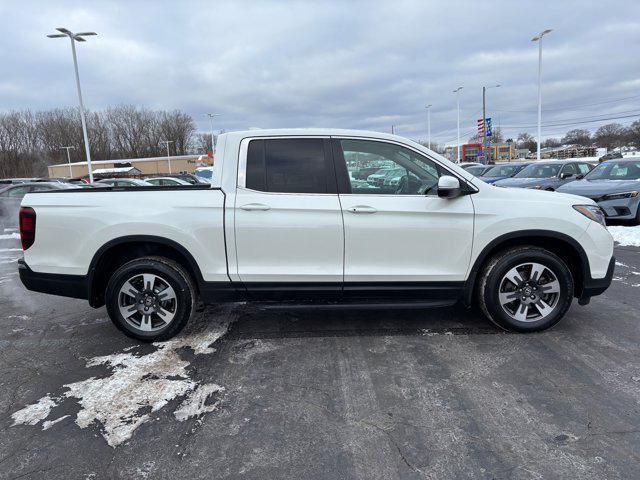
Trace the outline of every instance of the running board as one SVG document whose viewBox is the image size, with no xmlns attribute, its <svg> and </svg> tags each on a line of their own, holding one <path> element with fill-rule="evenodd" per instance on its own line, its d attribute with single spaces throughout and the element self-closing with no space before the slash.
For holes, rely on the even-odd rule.
<svg viewBox="0 0 640 480">
<path fill-rule="evenodd" d="M 435 308 L 448 307 L 456 304 L 458 300 L 423 300 L 421 301 L 393 302 L 382 302 L 378 303 L 372 302 L 309 302 L 305 303 L 295 302 L 251 302 L 256 308 L 269 310 L 290 309 L 385 309 L 389 310 L 408 309 Z"/>
</svg>

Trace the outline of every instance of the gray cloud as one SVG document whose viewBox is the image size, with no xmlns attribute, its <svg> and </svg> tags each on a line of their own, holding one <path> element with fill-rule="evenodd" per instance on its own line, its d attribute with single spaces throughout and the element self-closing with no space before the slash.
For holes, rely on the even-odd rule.
<svg viewBox="0 0 640 480">
<path fill-rule="evenodd" d="M 455 141 L 455 87 L 462 84 L 461 111 L 463 138 L 473 131 L 480 114 L 482 85 L 501 83 L 503 87 L 489 91 L 489 113 L 509 137 L 521 131 L 535 132 L 537 87 L 537 47 L 529 39 L 545 27 L 555 29 L 545 40 L 543 68 L 545 119 L 549 124 L 578 122 L 598 114 L 640 115 L 640 67 L 637 55 L 640 45 L 640 4 L 634 1 L 498 2 L 356 1 L 298 2 L 266 1 L 248 2 L 14 2 L 0 6 L 2 25 L 0 108 L 42 109 L 76 104 L 68 40 L 50 40 L 44 36 L 60 25 L 75 30 L 95 30 L 100 34 L 78 47 L 83 90 L 88 109 L 127 102 L 154 108 L 182 108 L 195 117 L 203 131 L 209 128 L 203 112 L 214 111 L 224 114 L 215 121 L 219 128 L 330 126 L 389 131 L 392 123 L 400 134 L 421 140 L 427 136 L 424 105 L 431 102 L 433 139 L 441 143 Z M 575 126 L 550 126 L 542 133 L 558 135 Z M 584 123 L 574 127 L 597 128 L 599 123 Z M 619 121 L 630 124 L 632 117 Z"/>
</svg>

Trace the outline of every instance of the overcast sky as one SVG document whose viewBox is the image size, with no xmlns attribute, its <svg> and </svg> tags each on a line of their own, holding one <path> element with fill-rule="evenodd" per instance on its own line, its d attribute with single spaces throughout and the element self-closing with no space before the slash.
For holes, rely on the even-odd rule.
<svg viewBox="0 0 640 480">
<path fill-rule="evenodd" d="M 132 104 L 151 108 L 182 109 L 191 114 L 204 132 L 209 126 L 202 113 L 213 111 L 223 115 L 216 119 L 216 129 L 236 130 L 257 127 L 337 127 L 390 131 L 392 123 L 400 135 L 426 140 L 426 104 L 432 103 L 432 140 L 450 144 L 456 139 L 456 109 L 454 87 L 465 86 L 460 97 L 463 140 L 472 134 L 480 114 L 482 85 L 502 84 L 501 88 L 488 90 L 488 113 L 510 138 L 525 130 L 535 134 L 537 95 L 537 47 L 530 38 L 547 27 L 555 30 L 543 40 L 543 121 L 552 124 L 543 130 L 543 136 L 559 136 L 572 127 L 594 129 L 603 123 L 586 123 L 596 118 L 628 116 L 617 121 L 627 125 L 640 117 L 640 1 L 378 1 L 295 2 L 266 0 L 249 2 L 75 1 L 36 2 L 3 0 L 0 4 L 2 46 L 0 56 L 0 110 L 27 108 L 35 110 L 77 105 L 69 40 L 45 38 L 56 27 L 99 33 L 77 47 L 86 108 L 98 109 L 117 104 Z"/>
</svg>

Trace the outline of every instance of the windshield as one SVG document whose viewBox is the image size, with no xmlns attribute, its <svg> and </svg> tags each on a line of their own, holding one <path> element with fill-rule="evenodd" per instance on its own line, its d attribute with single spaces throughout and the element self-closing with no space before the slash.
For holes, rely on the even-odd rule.
<svg viewBox="0 0 640 480">
<path fill-rule="evenodd" d="M 196 170 L 195 173 L 196 176 L 203 178 L 211 179 L 212 177 L 212 170 Z"/>
<path fill-rule="evenodd" d="M 585 178 L 589 180 L 640 180 L 640 160 L 636 162 L 606 162 L 599 165 L 588 174 Z"/>
<path fill-rule="evenodd" d="M 485 166 L 479 165 L 481 166 L 474 166 L 466 168 L 466 171 L 471 174 L 475 176 L 479 176 L 488 168 Z"/>
<path fill-rule="evenodd" d="M 516 172 L 518 167 L 515 165 L 496 165 L 483 174 L 483 176 L 492 178 L 499 177 L 510 177 Z"/>
<path fill-rule="evenodd" d="M 548 178 L 557 176 L 562 164 L 531 164 L 515 175 L 515 178 Z"/>
</svg>

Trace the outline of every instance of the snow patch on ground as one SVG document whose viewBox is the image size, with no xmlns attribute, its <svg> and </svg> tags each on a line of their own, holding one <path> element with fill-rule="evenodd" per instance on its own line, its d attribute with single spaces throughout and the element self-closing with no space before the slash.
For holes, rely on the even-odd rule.
<svg viewBox="0 0 640 480">
<path fill-rule="evenodd" d="M 145 355 L 137 355 L 129 351 L 91 358 L 87 362 L 86 367 L 106 365 L 112 374 L 101 378 L 91 377 L 81 381 L 64 385 L 65 390 L 57 397 L 46 396 L 13 414 L 14 425 L 21 424 L 35 425 L 49 416 L 51 409 L 70 399 L 75 399 L 81 408 L 74 421 L 81 429 L 97 424 L 110 447 L 115 447 L 129 439 L 140 425 L 153 419 L 151 414 L 160 410 L 172 400 L 181 397 L 185 397 L 174 413 L 176 420 L 183 421 L 213 411 L 218 407 L 219 401 L 207 403 L 213 394 L 223 391 L 223 387 L 213 383 L 201 384 L 190 378 L 188 368 L 191 364 L 182 358 L 180 352 L 186 348 L 191 349 L 195 355 L 211 354 L 217 350 L 211 346 L 227 332 L 230 322 L 229 315 L 222 315 L 222 319 L 208 324 L 204 331 L 189 334 L 164 342 L 154 343 L 155 351 Z M 43 429 L 48 428 L 63 418 L 43 423 Z"/>
<path fill-rule="evenodd" d="M 607 228 L 611 234 L 616 242 L 617 242 L 622 246 L 635 246 L 640 247 L 640 226 L 631 227 L 623 226 L 611 226 Z"/>
<path fill-rule="evenodd" d="M 16 412 L 11 416 L 14 422 L 13 425 L 23 424 L 30 425 L 35 425 L 46 418 L 47 418 L 51 411 L 51 409 L 57 405 L 57 399 L 52 398 L 49 393 L 36 402 Z"/>
<path fill-rule="evenodd" d="M 58 418 L 54 420 L 48 421 L 43 422 L 43 430 L 47 430 L 54 425 L 60 422 L 69 417 L 69 415 L 65 415 L 63 416 Z"/>
<path fill-rule="evenodd" d="M 0 240 L 3 239 L 20 239 L 20 234 L 18 233 L 9 233 L 7 234 L 0 234 Z"/>
</svg>

